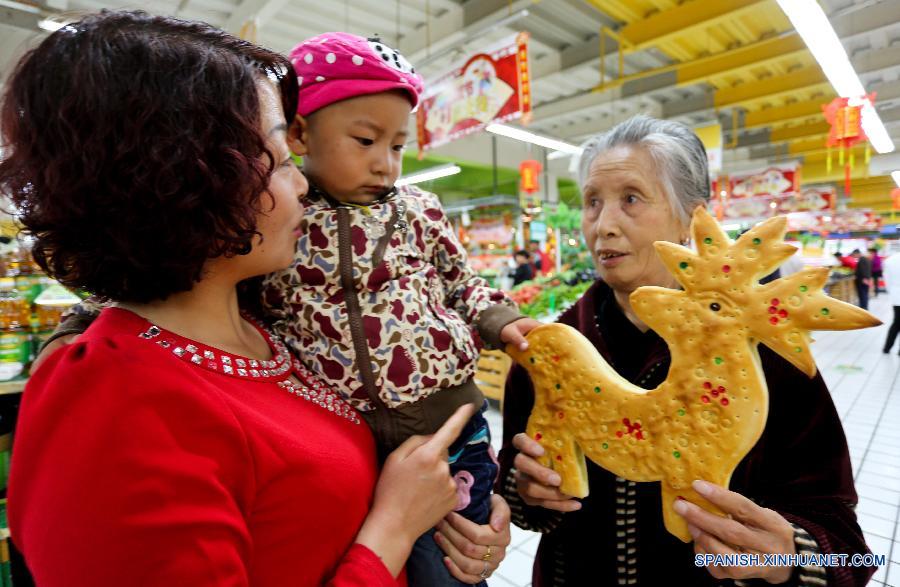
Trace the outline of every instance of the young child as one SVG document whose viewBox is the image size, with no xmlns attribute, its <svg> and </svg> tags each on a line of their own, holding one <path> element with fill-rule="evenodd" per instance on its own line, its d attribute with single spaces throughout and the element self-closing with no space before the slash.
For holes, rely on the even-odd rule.
<svg viewBox="0 0 900 587">
<path fill-rule="evenodd" d="M 396 187 L 411 111 L 417 106 L 423 82 L 407 60 L 381 42 L 343 33 L 326 33 L 300 43 L 289 54 L 300 82 L 298 114 L 290 133 L 291 148 L 303 157 L 303 170 L 310 183 L 304 229 L 292 268 L 267 277 L 264 286 L 265 309 L 275 329 L 306 364 L 342 392 L 371 425 L 384 455 L 413 434 L 432 434 L 462 403 L 484 404 L 484 398 L 473 380 L 479 351 L 472 327 L 484 343 L 496 348 L 508 343 L 525 344 L 523 335 L 538 323 L 520 316 L 511 300 L 476 275 L 467 265 L 467 256 L 435 195 L 411 186 Z M 486 421 L 479 410 L 449 452 L 450 467 L 459 487 L 458 513 L 481 525 L 488 519 L 490 494 L 497 470 Z M 419 540 L 407 567 L 411 586 L 458 585 L 443 566 L 443 555 L 428 533 Z M 495 567 L 486 563 L 484 577 Z"/>
<path fill-rule="evenodd" d="M 531 257 L 528 251 L 523 249 L 518 251 L 514 254 L 514 261 L 516 265 L 513 275 L 513 287 L 522 283 L 533 279 L 535 275 L 535 268 L 531 261 Z"/>
<path fill-rule="evenodd" d="M 474 380 L 480 342 L 497 349 L 509 343 L 527 347 L 524 335 L 539 323 L 519 315 L 513 302 L 500 291 L 491 288 L 468 267 L 466 255 L 436 196 L 412 186 L 396 187 L 411 111 L 418 103 L 423 80 L 404 58 L 381 42 L 343 33 L 326 33 L 298 44 L 290 54 L 300 86 L 298 112 L 288 134 L 292 150 L 303 157 L 303 170 L 310 184 L 302 230 L 292 268 L 267 276 L 262 287 L 263 316 L 302 362 L 335 389 L 361 413 L 373 430 L 383 458 L 410 436 L 432 434 L 460 406 L 469 402 L 481 407 L 486 403 Z M 488 522 L 491 490 L 498 470 L 486 421 L 479 410 L 448 451 L 451 470 L 458 487 L 458 513 L 480 525 Z M 419 538 L 407 565 L 409 584 L 414 587 L 464 584 L 450 576 L 432 531 Z M 82 331 L 88 315 L 97 309 L 84 303 L 55 333 L 54 337 Z M 234 365 L 236 370 L 264 375 L 265 364 Z M 496 567 L 487 552 L 481 578 L 486 578 Z"/>
</svg>

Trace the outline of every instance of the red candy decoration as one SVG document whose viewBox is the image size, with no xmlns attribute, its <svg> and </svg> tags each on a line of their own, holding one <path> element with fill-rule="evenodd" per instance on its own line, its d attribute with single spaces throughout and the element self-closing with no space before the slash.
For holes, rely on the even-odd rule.
<svg viewBox="0 0 900 587">
<path fill-rule="evenodd" d="M 725 273 L 729 273 L 731 269 L 732 268 L 728 265 L 723 265 L 722 270 Z"/>
<path fill-rule="evenodd" d="M 704 388 L 708 390 L 712 388 L 712 386 L 711 382 L 706 381 L 703 385 Z"/>
<path fill-rule="evenodd" d="M 562 459 L 561 455 L 557 455 L 556 458 L 557 461 L 562 461 Z"/>
<path fill-rule="evenodd" d="M 540 433 L 536 433 L 535 436 L 535 440 L 540 441 L 542 437 L 542 434 Z"/>
<path fill-rule="evenodd" d="M 701 398 L 701 402 L 705 404 L 710 402 L 710 398 L 708 396 L 704 395 Z"/>
<path fill-rule="evenodd" d="M 779 323 L 779 317 L 783 319 L 788 317 L 789 314 L 787 310 L 783 308 L 778 310 L 778 305 L 780 304 L 780 300 L 777 298 L 773 298 L 770 303 L 773 304 L 768 307 L 768 313 L 773 315 L 770 319 L 770 323 L 774 325 Z"/>
<path fill-rule="evenodd" d="M 720 401 L 723 406 L 727 406 L 729 404 L 729 400 L 728 399 L 723 397 Z"/>
<path fill-rule="evenodd" d="M 621 430 L 616 432 L 617 437 L 621 438 L 625 434 L 632 435 L 638 440 L 643 440 L 644 438 L 643 434 L 641 430 L 641 424 L 637 422 L 633 424 L 631 423 L 629 418 L 623 418 L 622 423 L 626 426 L 627 430 L 623 431 Z"/>
</svg>

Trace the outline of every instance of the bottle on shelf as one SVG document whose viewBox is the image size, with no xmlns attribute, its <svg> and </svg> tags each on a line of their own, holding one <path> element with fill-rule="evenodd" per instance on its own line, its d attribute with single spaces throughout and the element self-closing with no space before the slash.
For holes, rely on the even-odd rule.
<svg viewBox="0 0 900 587">
<path fill-rule="evenodd" d="M 0 381 L 8 381 L 27 374 L 27 368 L 31 361 L 32 347 L 30 328 L 31 317 L 30 304 L 16 287 L 15 279 L 11 277 L 2 277 L 0 281 Z"/>
</svg>

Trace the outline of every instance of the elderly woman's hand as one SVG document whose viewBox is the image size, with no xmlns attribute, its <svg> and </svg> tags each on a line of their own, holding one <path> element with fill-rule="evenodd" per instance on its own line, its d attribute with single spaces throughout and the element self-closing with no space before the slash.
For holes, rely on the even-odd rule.
<svg viewBox="0 0 900 587">
<path fill-rule="evenodd" d="M 510 542 L 510 509 L 505 500 L 498 495 L 491 495 L 491 523 L 484 525 L 478 525 L 455 513 L 451 513 L 438 524 L 434 539 L 448 556 L 445 560 L 448 569 L 455 578 L 465 583 L 474 584 L 481 582 L 494 572 L 505 557 L 506 549 Z"/>
<path fill-rule="evenodd" d="M 581 508 L 581 503 L 570 496 L 559 491 L 561 479 L 558 473 L 540 464 L 536 459 L 544 454 L 544 449 L 538 442 L 523 433 L 519 433 L 513 437 L 513 446 L 519 451 L 514 460 L 516 475 L 517 490 L 526 504 L 563 512 L 575 511 Z"/>
<path fill-rule="evenodd" d="M 696 491 L 731 517 L 725 518 L 712 514 L 685 500 L 677 500 L 674 506 L 676 512 L 683 516 L 694 539 L 695 553 L 700 554 L 724 555 L 742 553 L 758 554 L 761 561 L 766 554 L 796 554 L 793 527 L 784 517 L 772 510 L 761 507 L 742 495 L 713 484 L 698 480 L 692 485 Z M 717 579 L 746 579 L 759 578 L 775 585 L 789 580 L 793 572 L 793 567 L 785 566 L 708 566 L 707 571 Z"/>
</svg>

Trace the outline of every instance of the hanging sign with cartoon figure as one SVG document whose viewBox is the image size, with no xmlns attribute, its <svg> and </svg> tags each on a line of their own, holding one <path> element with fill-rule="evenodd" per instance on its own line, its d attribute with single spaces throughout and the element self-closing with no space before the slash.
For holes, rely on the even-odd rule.
<svg viewBox="0 0 900 587">
<path fill-rule="evenodd" d="M 531 120 L 531 83 L 529 73 L 527 44 L 528 33 L 523 32 L 479 53 L 468 57 L 461 65 L 435 81 L 428 81 L 417 114 L 417 131 L 420 153 L 482 129 L 490 123 L 521 119 L 525 124 Z"/>
</svg>

